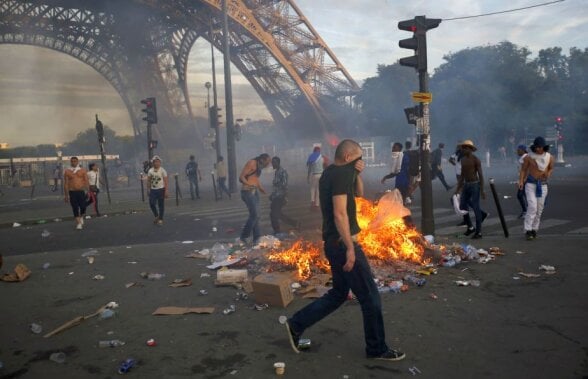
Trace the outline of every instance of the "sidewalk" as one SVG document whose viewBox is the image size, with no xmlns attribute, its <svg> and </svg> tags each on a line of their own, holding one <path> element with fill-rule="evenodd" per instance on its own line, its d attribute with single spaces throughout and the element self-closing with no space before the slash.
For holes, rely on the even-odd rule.
<svg viewBox="0 0 588 379">
<path fill-rule="evenodd" d="M 207 269 L 203 260 L 184 258 L 186 253 L 212 245 L 212 241 L 184 244 L 180 242 L 100 248 L 93 264 L 88 264 L 81 249 L 5 257 L 3 271 L 11 269 L 18 263 L 25 263 L 34 273 L 23 283 L 0 283 L 0 296 L 3 300 L 3 321 L 0 326 L 4 342 L 0 357 L 3 364 L 0 375 L 30 377 L 99 378 L 115 375 L 120 362 L 131 356 L 139 362 L 132 372 L 142 378 L 209 377 L 230 377 L 249 378 L 273 377 L 273 362 L 286 362 L 286 377 L 363 378 L 393 373 L 410 378 L 409 368 L 417 367 L 424 377 L 531 377 L 535 378 L 578 377 L 588 375 L 585 363 L 588 334 L 584 321 L 588 318 L 584 290 L 588 285 L 588 277 L 583 270 L 588 266 L 588 255 L 581 254 L 586 238 L 544 239 L 528 242 L 519 239 L 490 237 L 476 242 L 478 248 L 501 247 L 506 255 L 489 264 L 463 263 L 453 268 L 439 268 L 439 274 L 427 278 L 427 284 L 420 288 L 411 286 L 409 292 L 381 294 L 389 344 L 406 352 L 408 358 L 398 363 L 368 361 L 364 358 L 360 308 L 353 300 L 304 334 L 313 341 L 311 351 L 296 356 L 290 349 L 283 328 L 277 321 L 280 314 L 292 314 L 309 301 L 297 298 L 285 310 L 273 307 L 263 311 L 253 311 L 254 297 L 236 302 L 235 288 L 213 286 L 215 273 Z M 105 320 L 94 318 L 51 338 L 42 338 L 43 334 L 80 315 L 89 314 L 111 300 L 120 304 L 115 317 Z M 211 315 L 151 316 L 158 306 L 216 307 Z M 525 280 L 518 271 L 537 272 L 540 264 L 554 265 L 558 272 L 554 275 Z M 99 349 L 96 342 L 118 338 L 126 342 L 124 347 Z M 192 278 L 193 286 L 173 289 L 167 285 L 176 278 Z M 150 281 L 140 278 L 139 272 L 155 272 L 167 274 L 163 280 Z M 65 365 L 52 362 L 46 358 L 55 351 L 64 351 L 67 356 Z M 480 279 L 480 287 L 457 287 L 454 280 Z M 37 336 L 28 330 L 32 322 L 43 325 L 43 333 Z M 236 313 L 225 315 L 221 311 L 231 304 L 236 304 Z M 143 287 L 124 288 L 128 282 L 139 282 Z M 158 345 L 150 348 L 144 342 L 152 337 Z M 91 280 L 97 274 L 105 275 L 105 280 Z M 199 295 L 201 288 L 209 291 L 207 296 Z M 45 271 L 41 267 L 45 262 L 51 264 Z M 445 239 L 442 243 L 451 244 L 454 239 Z"/>
</svg>

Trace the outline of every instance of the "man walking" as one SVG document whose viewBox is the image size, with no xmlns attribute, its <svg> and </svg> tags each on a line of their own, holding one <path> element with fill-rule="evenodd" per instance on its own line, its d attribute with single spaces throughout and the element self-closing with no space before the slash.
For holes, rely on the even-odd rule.
<svg viewBox="0 0 588 379">
<path fill-rule="evenodd" d="M 185 168 L 185 172 L 188 178 L 190 185 L 190 189 L 191 199 L 194 200 L 195 198 L 200 199 L 199 192 L 199 188 L 198 181 L 202 181 L 202 177 L 199 169 L 198 164 L 195 160 L 194 155 L 190 155 L 189 160 Z"/>
<path fill-rule="evenodd" d="M 76 229 L 80 231 L 83 227 L 86 208 L 86 192 L 89 188 L 89 184 L 86 170 L 79 166 L 79 161 L 75 156 L 70 158 L 70 167 L 64 171 L 64 201 L 70 203 L 76 223 Z"/>
<path fill-rule="evenodd" d="M 280 220 L 282 220 L 286 223 L 294 227 L 299 228 L 299 224 L 297 221 L 282 213 L 282 209 L 287 203 L 288 181 L 288 172 L 281 166 L 279 157 L 275 156 L 271 161 L 273 169 L 275 170 L 274 177 L 272 184 L 272 192 L 269 198 L 271 203 L 270 206 L 270 216 L 271 224 L 273 229 L 274 235 L 278 237 L 282 236 L 280 225 Z"/>
<path fill-rule="evenodd" d="M 482 223 L 489 214 L 480 208 L 480 197 L 485 200 L 484 181 L 480 159 L 472 153 L 477 150 L 472 140 L 464 140 L 460 145 L 463 156 L 461 160 L 461 175 L 458 182 L 455 194 L 459 194 L 462 191 L 460 199 L 460 209 L 466 211 L 471 207 L 474 212 L 476 221 L 475 228 L 472 223 L 469 213 L 463 216 L 467 226 L 467 231 L 464 233 L 467 237 L 473 233 L 472 239 L 478 239 L 482 238 Z"/>
<path fill-rule="evenodd" d="M 412 204 L 412 196 L 413 194 L 419 186 L 420 180 L 420 160 L 419 151 L 415 149 L 413 150 L 411 141 L 406 141 L 404 155 L 408 161 L 409 188 L 407 196 L 405 201 L 406 205 Z"/>
<path fill-rule="evenodd" d="M 444 143 L 439 143 L 438 148 L 434 150 L 431 154 L 431 176 L 432 180 L 439 177 L 439 179 L 448 192 L 451 188 L 447 183 L 444 176 L 442 169 L 442 150 L 445 146 Z"/>
<path fill-rule="evenodd" d="M 547 182 L 553 172 L 554 162 L 554 158 L 549 152 L 549 147 L 544 138 L 539 136 L 534 141 L 530 148 L 531 150 L 524 159 L 519 176 L 519 189 L 525 191 L 527 202 L 527 211 L 524 220 L 524 229 L 527 240 L 532 240 L 536 238 L 540 223 L 540 219 L 543 211 L 548 190 Z"/>
<path fill-rule="evenodd" d="M 322 231 L 325 255 L 329 261 L 334 286 L 325 295 L 297 312 L 285 322 L 287 333 L 292 349 L 298 354 L 298 341 L 305 330 L 337 309 L 346 301 L 350 289 L 355 294 L 361 306 L 366 347 L 365 351 L 368 358 L 395 361 L 405 358 L 404 353 L 390 349 L 386 343 L 380 296 L 372 275 L 371 269 L 361 247 L 356 241 L 356 237 L 360 230 L 356 217 L 355 196 L 363 196 L 363 182 L 360 175 L 365 166 L 362 160 L 362 150 L 357 142 L 346 139 L 337 146 L 334 164 L 328 167 L 322 175 L 319 186 L 321 210 L 323 219 Z"/>
<path fill-rule="evenodd" d="M 244 166 L 238 180 L 242 183 L 241 198 L 247 207 L 249 215 L 240 235 L 240 239 L 241 243 L 246 243 L 251 234 L 253 238 L 252 242 L 255 246 L 258 243 L 261 233 L 259 226 L 259 192 L 266 193 L 261 184 L 259 178 L 263 169 L 267 167 L 270 163 L 270 157 L 266 152 L 257 157 L 248 161 Z"/>
<path fill-rule="evenodd" d="M 219 156 L 218 161 L 215 165 L 216 172 L 217 176 L 218 186 L 218 191 L 222 200 L 223 192 L 227 194 L 230 200 L 231 198 L 231 194 L 229 190 L 226 185 L 227 173 L 226 164 L 225 164 L 223 156 Z"/>
<path fill-rule="evenodd" d="M 164 207 L 164 202 L 168 195 L 168 189 L 169 187 L 167 171 L 161 166 L 161 158 L 157 155 L 152 158 L 152 167 L 148 170 L 147 175 L 149 186 L 149 202 L 150 208 L 155 218 L 154 223 L 159 226 L 163 225 L 163 220 L 165 208 Z"/>
<path fill-rule="evenodd" d="M 313 149 L 313 153 L 308 156 L 307 163 L 307 181 L 310 185 L 311 203 L 311 208 L 316 208 L 317 210 L 320 205 L 319 192 L 319 180 L 324 170 L 325 163 L 325 159 L 321 152 L 320 146 L 315 146 Z"/>
</svg>

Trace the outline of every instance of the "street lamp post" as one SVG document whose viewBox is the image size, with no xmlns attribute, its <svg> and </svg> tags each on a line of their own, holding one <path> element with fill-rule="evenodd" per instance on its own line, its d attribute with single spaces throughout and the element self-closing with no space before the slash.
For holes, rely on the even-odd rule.
<svg viewBox="0 0 588 379">
<path fill-rule="evenodd" d="M 212 77 L 213 103 L 213 107 L 218 111 L 218 98 L 217 94 L 216 73 L 215 61 L 214 48 L 214 38 L 215 32 L 212 25 L 212 19 L 210 25 L 210 37 L 211 55 Z M 216 159 L 215 160 L 218 164 L 219 158 L 222 154 L 221 150 L 220 135 L 220 130 L 218 120 L 214 120 L 215 140 Z M 210 97 L 208 97 L 208 104 L 209 118 L 210 116 Z M 210 89 L 210 82 L 208 82 L 204 85 L 209 85 L 205 88 Z M 217 114 L 216 110 L 213 114 Z M 209 122 L 213 122 L 213 120 L 209 120 Z"/>
</svg>

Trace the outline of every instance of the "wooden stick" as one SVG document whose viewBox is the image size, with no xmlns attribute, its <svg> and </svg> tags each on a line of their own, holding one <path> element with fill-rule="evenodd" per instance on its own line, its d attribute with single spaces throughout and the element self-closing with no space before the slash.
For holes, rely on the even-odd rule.
<svg viewBox="0 0 588 379">
<path fill-rule="evenodd" d="M 98 315 L 108 307 L 105 305 L 100 307 L 97 311 L 91 314 L 83 316 L 79 316 L 67 322 L 55 329 L 44 335 L 44 338 L 48 338 L 80 324 L 85 320 L 94 317 Z"/>
</svg>

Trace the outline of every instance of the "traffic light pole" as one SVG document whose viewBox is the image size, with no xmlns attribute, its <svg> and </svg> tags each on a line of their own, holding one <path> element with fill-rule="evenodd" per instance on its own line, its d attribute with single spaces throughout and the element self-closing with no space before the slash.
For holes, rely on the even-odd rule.
<svg viewBox="0 0 588 379">
<path fill-rule="evenodd" d="M 430 164 L 430 128 L 429 107 L 429 103 L 420 103 L 422 117 L 420 121 L 422 125 L 422 130 L 419 139 L 419 151 L 421 167 L 421 181 L 420 185 L 421 193 L 421 210 L 422 214 L 421 221 L 421 229 L 424 235 L 434 235 L 435 231 L 433 212 L 432 182 Z M 427 71 L 419 71 L 419 92 L 428 92 L 428 76 Z"/>
<path fill-rule="evenodd" d="M 102 122 L 98 119 L 98 115 L 96 113 L 96 128 L 98 136 L 98 139 L 101 157 L 102 166 L 104 174 L 104 182 L 106 187 L 106 191 L 109 205 L 111 203 L 111 199 L 109 187 L 107 168 L 106 163 L 106 159 L 104 145 L 105 142 Z"/>
<path fill-rule="evenodd" d="M 149 123 L 147 125 L 147 141 L 148 155 L 148 159 L 150 163 L 154 155 L 153 153 L 152 138 L 152 125 L 153 124 Z"/>
<path fill-rule="evenodd" d="M 223 22 L 224 73 L 225 85 L 225 96 L 226 118 L 227 142 L 228 178 L 229 184 L 229 191 L 232 193 L 236 192 L 237 188 L 237 179 L 235 135 L 233 120 L 232 90 L 230 64 L 231 64 L 230 42 L 229 37 L 228 19 L 227 0 L 222 0 Z"/>
<path fill-rule="evenodd" d="M 212 25 L 212 19 L 210 25 L 210 36 L 211 54 L 212 76 L 213 100 L 213 108 L 218 109 L 216 74 L 215 60 L 214 49 L 213 39 L 214 41 L 214 31 Z M 221 149 L 220 134 L 220 130 L 219 125 L 218 120 L 214 120 L 215 139 L 215 145 L 216 155 L 215 162 L 219 163 L 219 158 L 222 154 Z M 209 111 L 210 106 L 210 100 L 208 100 L 207 111 Z M 209 120 L 211 123 L 213 120 Z M 209 116 L 210 118 L 210 111 Z"/>
</svg>

